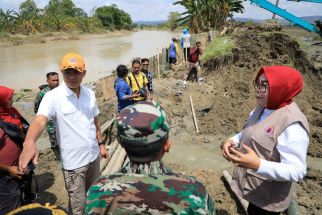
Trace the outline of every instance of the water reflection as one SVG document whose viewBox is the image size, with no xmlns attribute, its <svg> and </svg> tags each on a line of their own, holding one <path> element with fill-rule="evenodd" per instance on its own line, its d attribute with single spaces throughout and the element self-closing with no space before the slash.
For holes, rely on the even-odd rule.
<svg viewBox="0 0 322 215">
<path fill-rule="evenodd" d="M 86 63 L 87 73 L 85 77 L 85 82 L 93 81 L 109 74 L 119 64 L 128 64 L 133 57 L 148 57 L 154 55 L 169 43 L 171 42 L 172 33 L 161 31 L 140 31 L 123 36 L 108 38 L 101 38 L 67 41 L 58 41 L 42 44 L 36 44 L 13 47 L 0 48 L 0 84 L 15 88 L 36 88 L 45 82 L 45 73 L 53 71 L 59 71 L 59 61 L 64 54 L 71 51 L 79 53 L 84 57 Z"/>
</svg>

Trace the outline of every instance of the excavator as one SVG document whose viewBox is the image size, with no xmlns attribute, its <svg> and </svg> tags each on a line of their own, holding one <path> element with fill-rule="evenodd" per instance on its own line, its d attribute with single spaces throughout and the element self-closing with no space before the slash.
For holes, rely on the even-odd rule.
<svg viewBox="0 0 322 215">
<path fill-rule="evenodd" d="M 251 2 L 252 3 L 279 16 L 284 18 L 285 19 L 296 25 L 298 25 L 307 30 L 311 32 L 313 32 L 318 33 L 322 38 L 322 22 L 320 21 L 316 21 L 316 26 L 290 13 L 283 9 L 278 7 L 278 6 L 273 4 L 267 0 L 250 0 Z M 301 2 L 299 1 L 305 2 L 318 3 L 322 3 L 322 0 L 289 0 L 287 1 L 292 1 Z"/>
</svg>

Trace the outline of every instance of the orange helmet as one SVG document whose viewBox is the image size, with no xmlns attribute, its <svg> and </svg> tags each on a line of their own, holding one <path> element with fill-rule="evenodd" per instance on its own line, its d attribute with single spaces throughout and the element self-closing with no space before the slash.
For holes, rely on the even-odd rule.
<svg viewBox="0 0 322 215">
<path fill-rule="evenodd" d="M 83 57 L 76 53 L 67 53 L 62 59 L 60 65 L 60 70 L 63 71 L 70 68 L 74 69 L 81 73 L 85 71 L 85 63 Z"/>
</svg>

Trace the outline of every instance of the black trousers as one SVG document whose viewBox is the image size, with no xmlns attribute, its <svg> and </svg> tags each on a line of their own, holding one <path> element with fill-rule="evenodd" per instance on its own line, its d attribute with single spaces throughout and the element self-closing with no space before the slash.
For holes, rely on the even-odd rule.
<svg viewBox="0 0 322 215">
<path fill-rule="evenodd" d="M 280 215 L 280 212 L 271 212 L 258 207 L 250 203 L 249 204 L 249 205 L 247 209 L 248 215 Z"/>
</svg>

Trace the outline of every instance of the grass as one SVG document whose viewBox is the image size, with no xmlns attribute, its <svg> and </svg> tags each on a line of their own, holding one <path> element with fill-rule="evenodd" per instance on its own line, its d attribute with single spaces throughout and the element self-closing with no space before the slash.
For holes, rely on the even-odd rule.
<svg viewBox="0 0 322 215">
<path fill-rule="evenodd" d="M 231 50 L 235 47 L 235 43 L 234 42 L 230 37 L 226 36 L 222 37 L 215 37 L 213 41 L 209 44 L 207 46 L 203 55 L 201 56 L 200 60 L 203 62 L 205 62 L 214 58 L 222 56 L 231 54 L 232 53 Z"/>
</svg>

